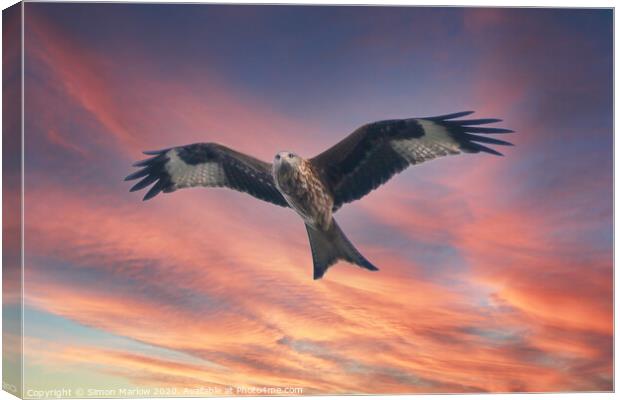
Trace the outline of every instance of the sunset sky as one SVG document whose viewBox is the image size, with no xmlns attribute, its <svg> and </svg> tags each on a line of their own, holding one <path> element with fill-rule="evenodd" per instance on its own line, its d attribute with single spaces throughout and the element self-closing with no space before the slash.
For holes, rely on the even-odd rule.
<svg viewBox="0 0 620 400">
<path fill-rule="evenodd" d="M 79 4 L 25 4 L 25 252 L 25 388 L 214 387 L 243 386 L 302 387 L 307 394 L 520 391 L 612 391 L 612 11 L 589 10 Z M 447 157 L 409 169 L 363 199 L 344 207 L 335 216 L 351 240 L 382 271 L 373 273 L 340 262 L 321 280 L 313 282 L 311 253 L 302 221 L 293 212 L 226 189 L 182 190 L 144 202 L 123 180 L 143 151 L 196 142 L 218 142 L 268 161 L 281 149 L 312 157 L 368 121 L 435 115 L 474 109 L 479 117 L 496 117 L 517 133 L 503 137 L 515 143 L 502 158 L 484 154 Z"/>
</svg>

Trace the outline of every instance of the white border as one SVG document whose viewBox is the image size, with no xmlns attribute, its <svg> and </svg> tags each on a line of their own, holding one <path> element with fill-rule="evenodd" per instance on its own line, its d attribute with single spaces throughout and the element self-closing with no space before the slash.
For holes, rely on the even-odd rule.
<svg viewBox="0 0 620 400">
<path fill-rule="evenodd" d="M 428 0 L 423 2 L 400 0 L 383 1 L 379 0 L 370 1 L 340 0 L 335 1 L 325 0 L 299 0 L 284 2 L 253 0 L 208 1 L 200 2 L 161 0 L 153 0 L 147 1 L 133 0 L 132 3 L 208 3 L 231 4 L 296 4 L 319 5 L 363 5 L 386 6 L 438 6 L 513 7 L 606 8 L 615 8 L 615 1 L 582 1 L 570 0 L 560 1 L 548 0 L 544 1 L 538 0 L 507 1 L 501 3 L 485 0 L 454 1 Z M 447 399 L 456 396 L 468 399 L 489 398 L 501 400 L 506 399 L 589 399 L 608 399 L 616 396 L 609 393 L 571 393 L 563 394 L 557 393 L 543 394 L 539 393 L 525 394 L 514 394 L 478 394 L 472 395 L 464 394 L 442 395 L 414 395 L 372 396 L 379 399 L 399 398 L 413 400 Z M 22 239 L 23 241 L 24 201 L 24 154 L 22 145 L 22 194 L 21 203 Z M 615 79 L 618 33 L 614 28 L 614 99 L 619 85 Z M 357 399 L 361 396 L 320 396 L 321 399 L 332 400 L 350 400 Z M 616 179 L 619 171 L 614 156 L 614 210 L 618 207 L 618 200 L 615 196 Z M 24 137 L 24 83 L 22 78 L 22 144 Z M 617 216 L 614 212 L 614 248 L 620 246 L 620 242 L 615 234 L 615 228 L 618 222 Z M 7 8 L 17 2 L 10 0 L 0 0 L 1 9 Z M 0 390 L 0 400 L 16 399 L 16 397 Z M 24 66 L 23 15 L 22 11 L 22 69 Z M 616 132 L 616 117 L 618 110 L 618 104 L 614 101 L 614 132 Z M 614 290 L 614 333 L 616 326 L 615 313 L 617 302 Z M 614 358 L 614 383 L 618 382 L 618 376 Z M 618 153 L 619 147 L 618 142 L 614 139 L 614 154 Z M 617 338 L 614 334 L 614 356 L 617 342 Z M 266 397 L 250 397 L 248 399 L 262 400 Z M 614 270 L 614 289 L 617 282 L 617 277 Z M 23 272 L 22 274 L 22 297 L 24 292 Z M 25 254 L 22 241 L 22 263 Z M 80 1 L 85 3 L 98 1 Z M 22 332 L 24 327 L 22 317 Z M 614 266 L 615 264 L 615 250 L 614 252 Z"/>
</svg>

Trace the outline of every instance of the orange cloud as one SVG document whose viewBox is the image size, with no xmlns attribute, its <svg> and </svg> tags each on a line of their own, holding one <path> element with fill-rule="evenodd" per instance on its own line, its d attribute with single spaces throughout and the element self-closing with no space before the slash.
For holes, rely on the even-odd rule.
<svg viewBox="0 0 620 400">
<path fill-rule="evenodd" d="M 426 280 L 421 276 L 403 274 L 407 261 L 390 256 L 378 259 L 384 270 L 378 275 L 342 266 L 335 267 L 328 279 L 309 286 L 308 268 L 299 268 L 299 264 L 308 264 L 307 249 L 296 238 L 271 240 L 269 231 L 264 239 L 255 235 L 262 218 L 260 213 L 246 220 L 226 220 L 231 211 L 222 203 L 178 197 L 173 208 L 181 205 L 188 215 L 211 223 L 193 224 L 182 215 L 168 221 L 160 215 L 170 214 L 169 203 L 153 206 L 163 211 L 141 210 L 129 205 L 111 205 L 91 197 L 41 188 L 41 193 L 29 193 L 35 199 L 46 193 L 47 203 L 32 203 L 29 219 L 39 222 L 26 233 L 33 240 L 32 254 L 50 254 L 82 268 L 104 268 L 116 283 L 131 280 L 165 299 L 167 290 L 210 299 L 191 307 L 183 302 L 158 300 L 142 291 L 127 291 L 78 286 L 48 274 L 42 266 L 32 265 L 28 272 L 27 299 L 29 305 L 105 331 L 164 348 L 182 351 L 236 371 L 239 375 L 215 378 L 211 369 L 204 381 L 227 385 L 255 382 L 271 386 L 298 385 L 321 393 L 360 392 L 411 392 L 548 390 L 570 386 L 570 378 L 548 361 L 565 354 L 578 358 L 597 354 L 596 345 L 575 337 L 555 347 L 538 317 L 564 329 L 574 329 L 574 325 L 564 325 L 544 310 L 534 313 L 510 293 L 520 293 L 520 286 L 495 291 L 495 296 L 518 314 L 474 305 L 460 290 Z M 160 369 L 134 379 L 144 382 L 165 378 L 181 384 L 186 379 Z M 506 284 L 476 273 L 471 283 L 506 288 Z M 48 210 L 62 206 L 72 208 L 72 213 L 60 219 L 49 218 Z M 270 259 L 275 244 L 288 259 Z M 125 373 L 128 378 L 138 373 L 129 365 Z M 474 243 L 480 235 L 470 230 L 468 236 Z M 104 369 L 109 359 L 103 358 L 98 364 Z M 209 226 L 218 227 L 218 233 L 209 233 Z M 578 322 L 586 330 L 588 320 L 583 319 Z M 534 329 L 533 337 L 522 333 Z M 573 311 L 571 303 L 562 306 Z M 251 258 L 238 258 L 251 253 Z"/>
</svg>

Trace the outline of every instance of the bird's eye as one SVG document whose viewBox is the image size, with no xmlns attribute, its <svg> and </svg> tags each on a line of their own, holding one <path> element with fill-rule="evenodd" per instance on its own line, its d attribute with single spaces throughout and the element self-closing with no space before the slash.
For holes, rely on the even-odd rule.
<svg viewBox="0 0 620 400">
<path fill-rule="evenodd" d="M 281 158 L 279 154 L 278 155 L 277 154 L 275 158 L 277 159 L 275 160 L 279 160 Z"/>
<path fill-rule="evenodd" d="M 294 155 L 289 153 L 288 157 L 291 158 L 295 157 L 294 156 Z"/>
</svg>

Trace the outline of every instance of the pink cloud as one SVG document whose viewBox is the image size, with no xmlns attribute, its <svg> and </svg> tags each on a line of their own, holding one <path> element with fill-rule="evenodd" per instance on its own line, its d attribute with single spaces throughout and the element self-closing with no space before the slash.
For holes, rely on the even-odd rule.
<svg viewBox="0 0 620 400">
<path fill-rule="evenodd" d="M 441 270 L 435 278 L 423 274 L 430 267 L 411 261 L 405 251 L 387 251 L 374 243 L 366 251 L 382 271 L 372 274 L 347 265 L 336 265 L 324 280 L 312 283 L 310 254 L 302 224 L 290 211 L 260 203 L 242 194 L 218 190 L 185 190 L 142 204 L 119 179 L 116 186 L 77 178 L 79 167 L 58 184 L 43 167 L 32 169 L 26 191 L 27 305 L 103 331 L 207 360 L 204 366 L 109 348 L 76 347 L 31 339 L 29 349 L 47 369 L 59 364 L 116 373 L 140 384 L 154 383 L 235 385 L 247 383 L 302 386 L 312 393 L 611 390 L 611 263 L 607 253 L 594 251 L 586 244 L 558 239 L 558 231 L 574 232 L 581 221 L 572 222 L 550 205 L 531 210 L 529 199 L 507 194 L 519 180 L 507 180 L 513 150 L 506 159 L 480 157 L 473 163 L 457 157 L 415 167 L 419 181 L 401 176 L 355 206 L 374 228 L 385 227 L 413 241 L 423 239 L 459 251 L 463 266 L 457 270 Z M 212 74 L 186 70 L 189 87 L 160 77 L 137 54 L 132 61 L 142 73 L 126 77 L 129 87 L 114 86 L 125 73 L 33 13 L 36 21 L 30 57 L 54 76 L 54 91 L 68 105 L 76 106 L 101 125 L 97 133 L 79 135 L 60 129 L 62 117 L 42 109 L 40 123 L 50 129 L 37 133 L 55 146 L 76 153 L 102 171 L 136 156 L 141 149 L 208 140 L 219 141 L 267 159 L 295 131 L 299 147 L 315 148 L 318 141 L 310 137 L 314 125 L 275 113 L 269 105 L 229 87 Z M 477 79 L 481 106 L 488 112 L 516 108 L 526 95 L 524 87 L 538 82 L 516 67 L 505 71 L 501 85 Z M 588 185 L 587 173 L 548 195 L 565 198 L 580 188 L 604 189 L 604 185 Z M 473 16 L 472 26 L 505 23 L 500 12 L 481 11 Z M 543 129 L 528 120 L 521 123 L 533 133 L 515 141 L 529 147 Z M 39 88 L 34 106 L 46 103 L 53 95 Z M 479 70 L 479 77 L 500 72 L 490 67 Z M 89 150 L 106 145 L 104 156 Z M 531 45 L 527 37 L 514 48 Z M 113 179 L 102 172 L 97 178 Z M 92 354 L 84 365 L 84 354 Z"/>
</svg>

